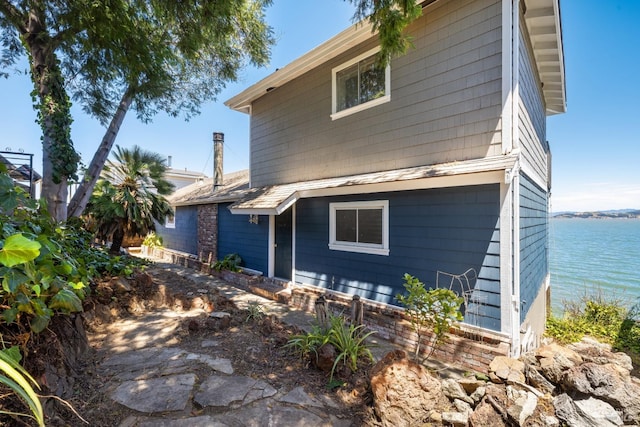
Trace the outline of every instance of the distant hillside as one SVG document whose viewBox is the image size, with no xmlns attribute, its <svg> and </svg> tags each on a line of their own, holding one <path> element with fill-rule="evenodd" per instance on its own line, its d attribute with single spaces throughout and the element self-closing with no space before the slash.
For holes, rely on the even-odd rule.
<svg viewBox="0 0 640 427">
<path fill-rule="evenodd" d="M 594 219 L 617 218 L 640 218 L 640 210 L 632 209 L 625 209 L 621 210 L 596 211 L 588 212 L 564 212 L 552 213 L 552 218 L 590 218 Z"/>
</svg>

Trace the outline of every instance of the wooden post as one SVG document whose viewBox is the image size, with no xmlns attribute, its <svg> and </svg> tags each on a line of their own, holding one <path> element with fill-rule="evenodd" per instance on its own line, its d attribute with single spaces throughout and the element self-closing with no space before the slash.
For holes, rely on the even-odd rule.
<svg viewBox="0 0 640 427">
<path fill-rule="evenodd" d="M 315 302 L 315 307 L 316 317 L 318 322 L 322 328 L 326 328 L 328 319 L 327 318 L 327 306 L 325 297 L 322 294 Z"/>
<path fill-rule="evenodd" d="M 359 295 L 354 295 L 352 299 L 351 310 L 351 324 L 357 327 L 363 325 L 363 304 L 361 300 Z"/>
</svg>

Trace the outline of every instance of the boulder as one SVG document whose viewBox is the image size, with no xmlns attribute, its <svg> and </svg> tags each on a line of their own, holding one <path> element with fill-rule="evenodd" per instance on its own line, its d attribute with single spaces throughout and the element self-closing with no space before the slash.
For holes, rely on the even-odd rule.
<svg viewBox="0 0 640 427">
<path fill-rule="evenodd" d="M 489 369 L 489 376 L 494 383 L 512 383 L 516 382 L 523 383 L 525 382 L 524 369 L 524 363 L 519 360 L 504 356 L 496 356 L 490 364 Z"/>
<path fill-rule="evenodd" d="M 572 368 L 565 372 L 562 378 L 562 385 L 567 392 L 575 392 L 596 397 L 622 410 L 625 422 L 631 422 L 640 423 L 640 386 L 631 380 L 628 371 L 615 364 L 608 364 L 600 365 L 592 362 L 588 362 Z"/>
<path fill-rule="evenodd" d="M 524 425 L 525 421 L 533 414 L 537 406 L 538 400 L 534 393 L 517 389 L 508 385 L 506 389 L 508 400 L 507 412 L 512 419 L 518 421 L 519 425 Z"/>
<path fill-rule="evenodd" d="M 467 394 L 461 385 L 454 379 L 446 379 L 441 382 L 442 387 L 442 391 L 446 397 L 453 401 L 453 400 L 458 399 L 463 401 L 469 404 L 474 404 L 474 401 Z"/>
<path fill-rule="evenodd" d="M 408 359 L 405 351 L 397 350 L 389 353 L 372 368 L 371 375 L 371 389 L 373 397 L 373 408 L 382 426 L 405 426 L 420 425 L 429 419 L 430 414 L 435 408 L 444 407 L 448 404 L 447 400 L 442 391 L 440 383 L 425 367 Z"/>
<path fill-rule="evenodd" d="M 442 421 L 448 425 L 463 427 L 467 427 L 469 420 L 469 414 L 460 412 L 442 412 Z"/>
<path fill-rule="evenodd" d="M 574 401 L 566 394 L 562 394 L 554 398 L 553 402 L 557 417 L 569 426 L 590 427 L 610 427 L 623 425 L 623 421 L 612 406 L 602 401 L 592 397 L 578 401 Z"/>
<path fill-rule="evenodd" d="M 469 417 L 469 425 L 472 427 L 484 427 L 488 426 L 497 427 L 506 427 L 507 425 L 504 421 L 501 416 L 491 404 L 486 401 L 483 401 L 478 405 L 473 413 Z"/>
<path fill-rule="evenodd" d="M 475 392 L 478 388 L 484 385 L 486 383 L 483 381 L 481 381 L 473 377 L 467 377 L 459 380 L 458 381 L 466 393 L 470 395 Z"/>
<path fill-rule="evenodd" d="M 483 385 L 482 387 L 478 387 L 470 396 L 472 400 L 473 400 L 475 404 L 479 403 L 485 395 L 486 393 L 486 389 Z"/>
<path fill-rule="evenodd" d="M 552 394 L 554 393 L 556 387 L 539 372 L 535 367 L 526 364 L 525 369 L 525 375 L 527 379 L 528 384 L 536 388 L 542 392 Z"/>
<path fill-rule="evenodd" d="M 612 363 L 617 365 L 624 369 L 631 371 L 633 367 L 631 358 L 626 354 L 622 352 L 613 352 L 610 345 L 605 343 L 601 343 L 591 338 L 585 337 L 580 342 L 569 345 L 568 348 L 580 354 L 584 361 L 600 364 L 605 364 Z"/>
<path fill-rule="evenodd" d="M 333 369 L 336 360 L 337 354 L 335 347 L 331 344 L 326 343 L 328 344 L 324 344 L 318 348 L 314 362 L 316 367 L 321 370 L 325 372 L 331 372 Z"/>
<path fill-rule="evenodd" d="M 541 371 L 546 378 L 555 384 L 559 384 L 565 371 L 581 364 L 583 360 L 579 354 L 572 350 L 555 343 L 551 343 L 536 350 L 535 354 L 539 361 Z"/>
</svg>

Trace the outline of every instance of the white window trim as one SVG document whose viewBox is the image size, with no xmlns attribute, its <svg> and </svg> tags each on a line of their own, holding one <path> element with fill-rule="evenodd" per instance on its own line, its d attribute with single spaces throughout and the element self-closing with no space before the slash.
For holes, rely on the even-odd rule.
<svg viewBox="0 0 640 427">
<path fill-rule="evenodd" d="M 329 234 L 329 248 L 333 250 L 389 256 L 389 205 L 388 200 L 376 200 L 374 201 L 342 202 L 330 203 Z M 357 209 L 355 208 L 374 209 L 382 209 L 382 245 L 372 244 L 336 241 L 336 211 L 340 209 Z"/>
<path fill-rule="evenodd" d="M 176 225 L 175 222 L 175 220 L 177 212 L 174 209 L 174 215 L 165 217 L 165 222 L 164 227 L 167 228 L 174 229 Z"/>
<path fill-rule="evenodd" d="M 385 103 L 390 102 L 391 98 L 391 91 L 390 66 L 388 63 L 385 69 L 385 95 L 381 97 L 372 100 L 347 109 L 337 112 L 337 98 L 336 73 L 354 64 L 379 52 L 380 47 L 376 47 L 344 63 L 339 66 L 332 69 L 332 110 L 331 119 L 335 120 L 373 107 Z"/>
</svg>

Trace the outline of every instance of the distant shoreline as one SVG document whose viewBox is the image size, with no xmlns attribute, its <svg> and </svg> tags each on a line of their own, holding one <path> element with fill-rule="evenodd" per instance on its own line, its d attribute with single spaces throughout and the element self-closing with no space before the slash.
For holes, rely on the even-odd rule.
<svg viewBox="0 0 640 427">
<path fill-rule="evenodd" d="M 560 212 L 551 214 L 551 218 L 565 218 L 569 219 L 573 218 L 592 219 L 640 219 L 640 210 L 630 209 L 624 209 L 626 210 L 602 211 L 580 212 Z"/>
</svg>

